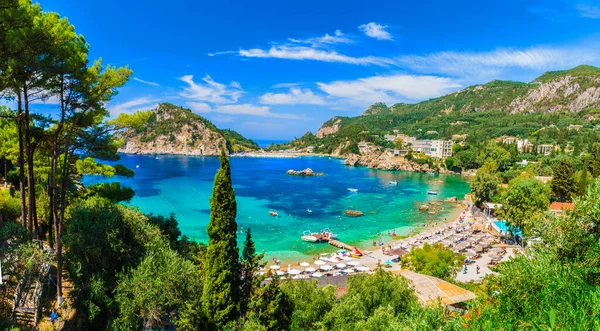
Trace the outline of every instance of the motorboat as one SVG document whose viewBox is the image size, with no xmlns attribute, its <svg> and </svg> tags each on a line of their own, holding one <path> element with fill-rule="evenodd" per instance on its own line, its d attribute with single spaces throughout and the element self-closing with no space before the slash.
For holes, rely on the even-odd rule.
<svg viewBox="0 0 600 331">
<path fill-rule="evenodd" d="M 430 195 L 438 195 L 438 192 L 436 191 L 428 191 L 427 194 Z"/>
<path fill-rule="evenodd" d="M 399 183 L 396 181 L 389 181 L 389 184 L 392 185 L 396 185 Z"/>
<path fill-rule="evenodd" d="M 269 211 L 269 213 L 270 215 L 275 217 L 278 216 L 278 213 L 274 211 Z"/>
<path fill-rule="evenodd" d="M 157 160 L 161 158 L 157 156 L 157 157 L 154 158 L 157 159 Z"/>
<path fill-rule="evenodd" d="M 337 238 L 337 234 L 333 233 L 329 228 L 325 228 L 320 231 L 321 235 L 322 234 L 328 238 L 331 239 L 335 239 Z"/>
<path fill-rule="evenodd" d="M 312 213 L 312 210 L 310 209 L 305 210 L 309 213 Z"/>
<path fill-rule="evenodd" d="M 302 236 L 301 237 L 302 240 L 308 242 L 312 242 L 314 243 L 318 241 L 318 239 L 311 231 L 307 230 L 308 231 L 304 231 Z"/>
<path fill-rule="evenodd" d="M 141 166 L 137 165 L 134 167 L 138 168 Z"/>
<path fill-rule="evenodd" d="M 352 193 L 357 193 L 358 191 L 358 189 L 354 188 L 348 188 L 347 190 Z"/>
</svg>

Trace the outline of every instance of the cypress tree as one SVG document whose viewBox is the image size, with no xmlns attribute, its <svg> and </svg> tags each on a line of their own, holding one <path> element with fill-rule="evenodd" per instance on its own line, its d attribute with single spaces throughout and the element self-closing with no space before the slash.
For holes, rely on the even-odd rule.
<svg viewBox="0 0 600 331">
<path fill-rule="evenodd" d="M 223 149 L 220 159 L 220 168 L 215 176 L 213 192 L 210 202 L 211 213 L 207 231 L 209 239 L 205 261 L 205 280 L 202 298 L 202 305 L 205 314 L 212 325 L 219 328 L 236 319 L 239 315 L 239 305 L 241 296 L 240 289 L 241 270 L 239 260 L 239 252 L 237 246 L 237 233 L 235 192 L 232 186 L 230 165 Z"/>
<path fill-rule="evenodd" d="M 557 168 L 555 169 L 551 183 L 551 187 L 554 197 L 556 201 L 563 202 L 570 201 L 572 196 L 577 192 L 577 187 L 575 181 L 574 175 L 574 171 L 572 163 L 569 159 L 563 158 L 560 162 Z"/>
<path fill-rule="evenodd" d="M 587 188 L 590 184 L 590 180 L 588 170 L 589 166 L 589 162 L 587 159 L 584 164 L 584 166 L 580 174 L 578 181 L 578 195 L 582 197 L 587 193 Z"/>
<path fill-rule="evenodd" d="M 257 255 L 251 233 L 251 229 L 249 227 L 246 232 L 246 238 L 245 240 L 241 258 L 241 264 L 243 272 L 241 289 L 242 293 L 241 308 L 242 312 L 246 312 L 250 298 L 262 280 L 262 277 L 257 277 L 256 273 L 260 267 L 265 266 L 261 261 L 264 256 L 264 252 Z"/>
</svg>

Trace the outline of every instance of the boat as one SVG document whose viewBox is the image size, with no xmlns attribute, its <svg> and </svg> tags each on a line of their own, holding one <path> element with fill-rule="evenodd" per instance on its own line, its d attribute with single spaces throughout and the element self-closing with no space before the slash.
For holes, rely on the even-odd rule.
<svg viewBox="0 0 600 331">
<path fill-rule="evenodd" d="M 321 233 L 327 237 L 327 238 L 331 239 L 335 239 L 337 238 L 337 234 L 333 233 L 329 228 L 325 228 L 320 231 L 320 233 Z"/>
<path fill-rule="evenodd" d="M 154 158 L 157 159 L 157 160 L 161 158 L 157 156 L 157 157 Z"/>
<path fill-rule="evenodd" d="M 318 241 L 318 239 L 312 232 L 307 230 L 308 231 L 304 231 L 302 236 L 301 237 L 301 238 L 303 241 L 312 242 L 314 243 Z"/>
<path fill-rule="evenodd" d="M 396 181 L 389 181 L 389 184 L 392 185 L 396 185 L 399 183 Z"/>
<path fill-rule="evenodd" d="M 354 188 L 349 188 L 347 189 L 349 192 L 356 193 L 358 192 L 358 189 Z"/>
<path fill-rule="evenodd" d="M 269 214 L 272 216 L 276 216 L 274 217 L 278 216 L 278 213 L 274 211 L 269 211 Z"/>
<path fill-rule="evenodd" d="M 428 191 L 427 194 L 430 195 L 436 195 L 439 193 L 435 191 Z"/>
<path fill-rule="evenodd" d="M 309 213 L 312 213 L 312 210 L 310 209 L 305 210 Z"/>
<path fill-rule="evenodd" d="M 136 168 L 139 168 L 141 166 L 137 165 L 136 164 Z"/>
</svg>

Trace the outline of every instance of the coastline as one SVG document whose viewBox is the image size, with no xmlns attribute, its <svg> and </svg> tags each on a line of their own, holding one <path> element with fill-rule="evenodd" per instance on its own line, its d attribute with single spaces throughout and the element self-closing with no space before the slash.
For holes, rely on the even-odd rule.
<svg viewBox="0 0 600 331">
<path fill-rule="evenodd" d="M 404 227 L 409 231 L 403 233 L 402 228 L 386 229 L 380 232 L 385 248 L 389 245 L 394 246 L 394 243 L 401 241 L 408 241 L 416 239 L 422 233 L 429 230 L 443 229 L 447 225 L 457 222 L 466 206 L 463 199 L 456 203 L 444 220 L 430 221 L 418 227 Z M 340 249 L 326 244 L 314 244 L 324 246 L 315 248 L 318 252 L 309 256 L 298 252 L 298 257 L 289 257 L 285 256 L 280 258 L 266 252 L 263 262 L 267 262 L 267 266 L 273 265 L 272 258 L 275 257 L 280 261 L 280 266 L 285 270 L 289 264 L 293 267 L 297 266 L 302 262 L 307 262 L 311 263 L 319 258 L 319 254 L 327 254 L 335 252 Z M 354 246 L 366 254 L 358 260 L 362 263 L 370 267 L 376 266 L 379 259 L 382 264 L 387 257 L 381 254 L 381 246 L 372 246 L 373 238 L 367 238 L 351 246 Z M 395 229 L 397 233 L 396 239 L 386 233 L 392 233 Z M 343 238 L 339 240 L 343 242 Z"/>
</svg>

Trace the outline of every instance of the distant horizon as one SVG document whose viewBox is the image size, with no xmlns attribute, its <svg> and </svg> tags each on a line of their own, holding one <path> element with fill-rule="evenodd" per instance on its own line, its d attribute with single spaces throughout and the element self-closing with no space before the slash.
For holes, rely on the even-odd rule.
<svg viewBox="0 0 600 331">
<path fill-rule="evenodd" d="M 101 56 L 104 64 L 127 65 L 134 71 L 132 78 L 107 105 L 112 116 L 151 108 L 156 102 L 169 102 L 187 107 L 210 120 L 220 128 L 230 128 L 248 137 L 288 140 L 319 129 L 322 123 L 334 116 L 358 116 L 372 103 L 415 103 L 496 79 L 528 82 L 547 71 L 562 70 L 584 64 L 600 66 L 600 5 L 583 0 L 520 1 L 516 0 L 484 3 L 471 1 L 423 3 L 382 2 L 375 5 L 359 1 L 305 2 L 301 5 L 276 1 L 253 3 L 235 1 L 227 3 L 211 2 L 175 2 L 166 7 L 162 1 L 150 0 L 141 5 L 131 0 L 104 0 L 102 6 L 116 10 L 98 11 L 96 2 L 53 0 L 39 0 L 43 11 L 54 11 L 67 18 L 90 45 L 90 61 Z M 46 100 L 38 107 L 52 107 L 53 100 Z"/>
</svg>

